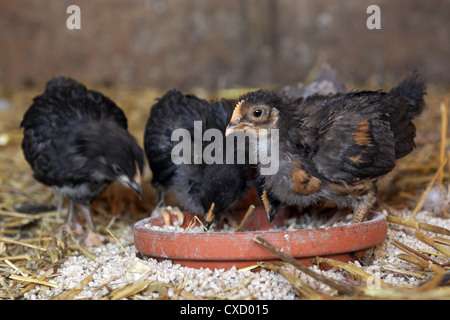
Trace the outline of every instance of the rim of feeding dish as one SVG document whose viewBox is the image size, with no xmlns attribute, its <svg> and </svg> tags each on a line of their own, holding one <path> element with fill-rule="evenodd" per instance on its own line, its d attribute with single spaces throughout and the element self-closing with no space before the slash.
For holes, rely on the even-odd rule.
<svg viewBox="0 0 450 320">
<path fill-rule="evenodd" d="M 260 261 L 270 262 L 279 261 L 278 257 L 253 240 L 256 236 L 260 236 L 283 252 L 292 256 L 300 262 L 307 265 L 311 264 L 310 259 L 318 256 L 336 259 L 342 261 L 356 261 L 355 253 L 360 257 L 366 249 L 376 246 L 385 240 L 387 229 L 386 217 L 381 213 L 372 211 L 367 215 L 366 221 L 354 224 L 324 228 L 293 230 L 261 230 L 238 232 L 179 232 L 151 229 L 146 226 L 163 226 L 163 217 L 153 217 L 140 220 L 134 226 L 134 240 L 136 249 L 143 255 L 160 261 L 168 259 L 175 263 L 194 268 L 227 269 L 232 267 L 241 268 L 255 264 Z M 252 216 L 252 220 L 263 220 L 259 223 L 256 221 L 257 228 L 268 228 L 268 223 L 264 207 L 256 207 Z M 186 228 L 194 217 L 193 213 L 185 213 L 185 220 L 182 227 Z M 282 219 L 284 213 L 283 207 L 278 214 L 278 225 Z M 246 225 L 247 226 L 255 223 L 249 220 Z"/>
</svg>

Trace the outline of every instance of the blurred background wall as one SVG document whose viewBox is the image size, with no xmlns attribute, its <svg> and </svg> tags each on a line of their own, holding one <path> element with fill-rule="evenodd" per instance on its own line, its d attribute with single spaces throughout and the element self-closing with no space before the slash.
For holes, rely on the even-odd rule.
<svg viewBox="0 0 450 320">
<path fill-rule="evenodd" d="M 393 83 L 403 78 L 408 71 L 418 69 L 428 81 L 448 86 L 450 82 L 450 0 L 425 1 L 421 0 L 226 0 L 0 0 L 0 86 L 7 88 L 42 85 L 52 76 L 67 75 L 93 85 L 125 85 L 133 88 L 148 87 L 185 89 L 195 87 L 202 87 L 210 90 L 241 86 L 254 87 L 287 84 L 304 79 L 324 62 L 330 63 L 352 85 Z M 366 26 L 367 6 L 377 4 L 381 10 L 381 30 L 369 30 Z M 69 30 L 65 24 L 70 15 L 65 11 L 73 3 L 81 8 L 81 29 Z"/>
</svg>

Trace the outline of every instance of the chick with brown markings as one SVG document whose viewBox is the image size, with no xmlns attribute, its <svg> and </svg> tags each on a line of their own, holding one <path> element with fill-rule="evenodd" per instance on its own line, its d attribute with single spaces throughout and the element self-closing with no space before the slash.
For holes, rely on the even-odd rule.
<svg viewBox="0 0 450 320">
<path fill-rule="evenodd" d="M 419 75 L 414 74 L 388 92 L 379 91 L 363 91 L 337 94 L 332 96 L 322 96 L 314 95 L 307 98 L 291 99 L 276 91 L 262 90 L 247 93 L 240 97 L 226 131 L 227 135 L 237 131 L 245 131 L 266 129 L 270 133 L 274 129 L 279 130 L 279 171 L 272 175 L 261 175 L 266 196 L 276 200 L 283 204 L 302 208 L 321 203 L 332 203 L 339 207 L 352 208 L 354 213 L 353 223 L 361 222 L 375 203 L 377 191 L 376 182 L 379 177 L 389 172 L 394 168 L 396 160 L 409 154 L 414 149 L 415 127 L 412 120 L 422 112 L 425 107 L 425 85 Z M 273 219 L 274 212 L 269 218 Z"/>
</svg>

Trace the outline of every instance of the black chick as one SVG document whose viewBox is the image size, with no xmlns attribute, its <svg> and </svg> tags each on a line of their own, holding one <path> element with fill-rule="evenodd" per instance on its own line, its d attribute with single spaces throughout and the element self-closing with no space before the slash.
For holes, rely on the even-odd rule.
<svg viewBox="0 0 450 320">
<path fill-rule="evenodd" d="M 117 181 L 133 189 L 140 195 L 142 194 L 142 183 L 141 174 L 143 166 L 143 152 L 135 140 L 127 131 L 127 118 L 121 109 L 112 101 L 99 92 L 88 90 L 85 86 L 70 78 L 58 77 L 48 82 L 44 93 L 34 98 L 33 103 L 26 112 L 20 125 L 25 130 L 22 145 L 24 155 L 34 172 L 34 179 L 56 190 L 69 199 L 69 208 L 67 223 L 71 230 L 76 229 L 78 222 L 73 207 L 73 202 L 77 202 L 86 220 L 90 237 L 95 229 L 92 219 L 90 209 L 92 203 L 112 182 Z"/>
<path fill-rule="evenodd" d="M 336 94 L 343 94 L 346 90 L 346 86 L 344 81 L 340 76 L 337 71 L 328 64 L 323 64 L 317 75 L 312 82 L 305 86 L 301 81 L 293 85 L 284 86 L 276 91 L 279 93 L 286 96 L 289 100 L 305 99 L 315 95 L 322 96 L 328 96 Z M 263 187 L 266 185 L 264 175 L 256 175 L 254 180 L 257 193 L 266 211 L 269 220 L 272 221 L 276 213 L 282 205 L 282 203 Z"/>
<path fill-rule="evenodd" d="M 409 154 L 414 149 L 415 127 L 412 120 L 424 110 L 425 85 L 418 75 L 414 74 L 389 92 L 375 91 L 364 91 L 339 94 L 329 97 L 316 95 L 306 99 L 292 100 L 276 92 L 264 90 L 248 93 L 240 97 L 227 130 L 227 134 L 237 131 L 256 131 L 263 129 L 279 129 L 279 171 L 272 175 L 264 175 L 264 189 L 267 193 L 266 200 L 275 200 L 283 204 L 301 207 L 327 202 L 342 207 L 352 208 L 354 212 L 353 223 L 361 222 L 375 203 L 377 189 L 376 184 L 377 178 L 391 171 L 394 167 L 396 160 Z"/>
<path fill-rule="evenodd" d="M 149 119 L 146 125 L 144 140 L 144 149 L 153 175 L 151 184 L 157 189 L 158 198 L 155 213 L 161 210 L 165 205 L 165 194 L 170 191 L 176 198 L 183 210 L 191 211 L 196 214 L 204 214 L 206 225 L 208 228 L 217 216 L 238 201 L 246 193 L 250 168 L 247 164 L 225 164 L 226 160 L 225 140 L 224 133 L 231 116 L 234 106 L 226 100 L 210 103 L 193 95 L 186 95 L 176 90 L 169 91 L 152 106 Z M 220 130 L 219 145 L 224 148 L 215 152 L 222 151 L 222 165 L 219 161 L 208 164 L 200 159 L 194 160 L 195 154 L 192 152 L 185 163 L 173 163 L 172 154 L 175 146 L 180 143 L 179 137 L 172 139 L 172 135 L 176 129 L 185 129 L 189 134 L 187 143 L 190 149 L 194 151 L 194 139 L 195 135 L 201 139 L 207 129 L 216 129 Z M 201 132 L 194 133 L 195 121 L 201 121 Z M 211 142 L 202 140 L 201 149 L 202 153 Z"/>
</svg>

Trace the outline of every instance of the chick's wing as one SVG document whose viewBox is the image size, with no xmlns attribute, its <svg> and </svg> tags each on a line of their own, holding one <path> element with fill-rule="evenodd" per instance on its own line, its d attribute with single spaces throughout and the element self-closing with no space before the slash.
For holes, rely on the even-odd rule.
<svg viewBox="0 0 450 320">
<path fill-rule="evenodd" d="M 394 166 L 395 156 L 395 142 L 389 119 L 389 105 L 383 105 L 378 92 L 368 92 L 356 95 L 344 96 L 329 100 L 315 108 L 311 115 L 306 118 L 305 122 L 307 126 L 316 128 L 316 138 L 312 160 L 320 174 L 330 181 L 338 183 L 354 183 L 366 178 L 371 179 L 391 171 Z"/>
</svg>

